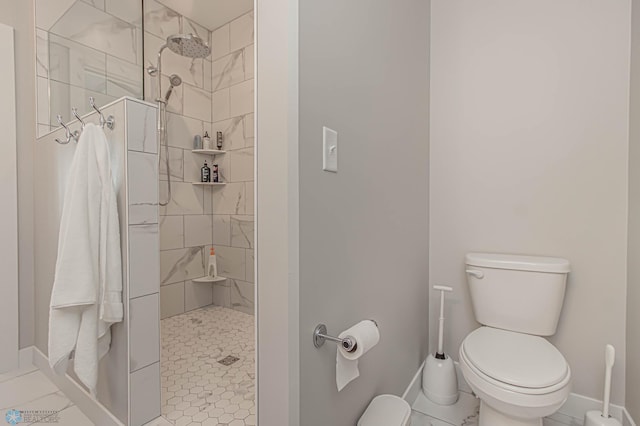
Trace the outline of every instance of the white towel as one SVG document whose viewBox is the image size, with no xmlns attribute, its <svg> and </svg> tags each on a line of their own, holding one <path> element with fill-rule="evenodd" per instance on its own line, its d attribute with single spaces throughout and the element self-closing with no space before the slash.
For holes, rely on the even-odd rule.
<svg viewBox="0 0 640 426">
<path fill-rule="evenodd" d="M 60 375 L 66 372 L 71 353 L 75 350 L 74 369 L 78 377 L 95 397 L 96 391 L 99 360 L 109 351 L 111 337 L 110 325 L 123 320 L 121 252 L 117 200 L 112 179 L 108 141 L 102 129 L 90 122 L 83 130 L 70 168 L 69 179 L 66 188 L 59 237 L 58 254 L 50 306 L 49 331 L 49 361 L 52 368 Z"/>
</svg>

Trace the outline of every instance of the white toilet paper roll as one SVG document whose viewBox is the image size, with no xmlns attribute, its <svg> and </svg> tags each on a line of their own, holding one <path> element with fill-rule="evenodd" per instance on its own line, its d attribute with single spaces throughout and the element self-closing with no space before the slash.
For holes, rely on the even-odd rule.
<svg viewBox="0 0 640 426">
<path fill-rule="evenodd" d="M 354 349 L 350 352 L 346 350 L 340 345 L 338 345 L 336 363 L 336 380 L 338 391 L 340 391 L 350 382 L 359 376 L 358 359 L 378 343 L 380 338 L 378 327 L 372 320 L 364 320 L 339 334 L 340 338 L 350 337 L 355 339 L 356 345 Z"/>
</svg>

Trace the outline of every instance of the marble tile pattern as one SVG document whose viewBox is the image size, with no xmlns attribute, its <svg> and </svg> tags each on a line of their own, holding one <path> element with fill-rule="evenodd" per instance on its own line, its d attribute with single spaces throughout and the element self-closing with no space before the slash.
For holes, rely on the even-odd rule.
<svg viewBox="0 0 640 426">
<path fill-rule="evenodd" d="M 141 66 L 143 62 L 142 53 L 142 8 L 140 3 L 126 0 L 87 0 L 79 1 L 57 0 L 37 0 L 35 4 L 36 12 L 36 68 L 38 79 L 37 108 L 38 137 L 58 126 L 56 116 L 60 113 L 66 122 L 71 121 L 71 107 L 77 107 L 81 115 L 90 111 L 88 96 L 94 96 L 98 104 L 103 105 L 123 96 L 141 98 L 143 86 Z"/>
<path fill-rule="evenodd" d="M 160 298 L 161 319 L 162 319 L 185 313 L 185 288 L 184 281 L 167 285 L 161 287 Z"/>
<path fill-rule="evenodd" d="M 128 307 L 129 353 L 129 401 L 131 426 L 140 426 L 160 416 L 160 332 L 159 328 L 160 316 L 160 284 L 161 280 L 160 255 L 160 234 L 158 188 L 158 153 L 155 129 L 156 109 L 138 101 L 125 100 L 126 117 L 125 130 L 127 139 L 128 213 L 128 293 L 129 303 Z"/>
<path fill-rule="evenodd" d="M 93 426 L 93 422 L 83 414 L 75 404 L 62 392 L 40 371 L 35 367 L 31 366 L 30 368 L 22 368 L 17 374 L 0 377 L 0 414 L 4 419 L 8 410 L 29 411 L 52 411 L 55 417 L 50 417 L 46 421 L 32 424 L 54 424 L 62 426 L 73 426 L 80 425 Z"/>
<path fill-rule="evenodd" d="M 130 426 L 141 426 L 157 418 L 161 410 L 161 394 L 160 363 L 157 362 L 146 367 L 140 369 L 132 373 L 130 377 L 130 406 L 131 410 L 130 415 Z"/>
<path fill-rule="evenodd" d="M 479 405 L 479 401 L 472 393 L 464 391 L 460 391 L 460 397 L 456 404 L 449 406 L 442 406 L 432 402 L 420 391 L 412 407 L 411 426 L 478 426 Z M 543 419 L 543 426 L 582 426 L 584 420 L 557 413 L 547 418 Z"/>
<path fill-rule="evenodd" d="M 157 154 L 146 153 L 134 151 L 129 151 L 127 167 L 129 178 L 129 224 L 139 224 L 158 223 L 158 182 L 156 176 L 158 176 L 158 165 Z"/>
<path fill-rule="evenodd" d="M 127 102 L 127 119 L 137 124 L 136 125 L 127 127 L 128 149 L 134 151 L 157 154 L 158 150 L 156 128 L 156 110 L 138 102 Z"/>
<path fill-rule="evenodd" d="M 165 318 L 205 306 L 212 303 L 250 313 L 254 311 L 253 249 L 254 245 L 253 188 L 254 181 L 253 70 L 253 12 L 246 13 L 212 32 L 205 29 L 155 0 L 145 0 L 144 18 L 145 66 L 155 65 L 157 52 L 168 35 L 183 32 L 196 33 L 212 46 L 212 55 L 204 59 L 183 58 L 167 50 L 163 54 L 163 91 L 168 87 L 168 76 L 175 73 L 182 77 L 184 83 L 177 88 L 169 101 L 168 109 L 166 146 L 160 147 L 160 245 L 161 318 Z M 215 141 L 217 131 L 223 133 L 223 155 L 211 156 L 193 153 L 193 137 L 205 132 Z M 219 274 L 230 277 L 226 282 L 211 284 L 193 283 L 193 279 L 203 276 L 211 246 L 216 247 Z M 218 164 L 221 181 L 226 182 L 227 186 L 214 188 L 195 186 L 190 183 L 200 180 L 200 170 L 206 160 L 210 166 Z M 145 75 L 145 95 L 150 102 L 157 97 L 156 78 Z M 171 198 L 168 189 L 168 172 L 171 180 Z"/>
<path fill-rule="evenodd" d="M 200 179 L 200 170 L 205 160 L 211 165 L 213 157 L 192 154 L 194 136 L 210 130 L 212 101 L 211 84 L 211 57 L 202 59 L 185 58 L 166 49 L 163 54 L 162 82 L 163 92 L 169 86 L 168 75 L 178 74 L 184 82 L 176 88 L 169 101 L 167 119 L 167 137 L 160 149 L 160 285 L 160 312 L 162 319 L 211 304 L 213 299 L 213 284 L 194 283 L 190 280 L 203 276 L 212 236 L 211 196 L 207 188 L 195 186 L 190 183 Z M 145 0 L 143 15 L 144 22 L 145 66 L 155 65 L 158 51 L 168 36 L 179 33 L 194 33 L 210 43 L 210 31 L 191 21 L 175 11 L 154 0 Z M 144 80 L 146 100 L 153 101 L 157 98 L 157 78 L 145 75 Z M 169 194 L 169 172 L 171 183 L 171 198 Z"/>
<path fill-rule="evenodd" d="M 162 347 L 161 356 L 162 416 L 172 424 L 209 426 L 218 425 L 249 426 L 256 424 L 255 390 L 255 378 L 254 317 L 244 313 L 218 306 L 210 306 L 161 320 Z M 228 367 L 218 362 L 228 356 L 240 358 Z"/>
<path fill-rule="evenodd" d="M 129 308 L 130 334 L 130 372 L 134 372 L 143 367 L 148 366 L 159 361 L 159 350 L 160 344 L 158 319 L 159 321 L 159 296 L 156 292 L 148 297 L 140 297 L 131 300 Z"/>
<path fill-rule="evenodd" d="M 254 153 L 255 149 L 254 114 L 254 40 L 253 25 L 254 15 L 253 10 L 235 19 L 212 33 L 212 119 L 212 135 L 222 131 L 224 139 L 223 148 L 228 153 L 217 159 L 221 176 L 228 185 L 212 192 L 213 234 L 212 244 L 217 248 L 218 268 L 221 274 L 229 277 L 226 283 L 220 286 L 214 294 L 214 302 L 248 313 L 253 313 L 254 309 L 254 206 Z"/>
<path fill-rule="evenodd" d="M 157 224 L 151 224 L 147 225 L 129 225 L 129 297 L 133 298 L 158 293 L 159 291 L 160 272 L 159 257 L 159 229 Z"/>
</svg>

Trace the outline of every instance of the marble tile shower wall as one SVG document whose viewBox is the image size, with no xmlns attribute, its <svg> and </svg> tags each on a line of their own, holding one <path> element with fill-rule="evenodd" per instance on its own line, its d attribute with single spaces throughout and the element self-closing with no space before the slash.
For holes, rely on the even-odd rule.
<svg viewBox="0 0 640 426">
<path fill-rule="evenodd" d="M 191 182 L 199 180 L 200 163 L 206 159 L 211 165 L 211 158 L 191 153 L 194 135 L 210 131 L 211 113 L 211 59 L 194 59 L 182 57 L 166 49 L 162 55 L 163 91 L 169 87 L 168 76 L 176 73 L 183 79 L 183 84 L 174 90 L 167 107 L 167 140 L 171 178 L 171 199 L 167 205 L 160 207 L 161 242 L 160 247 L 161 317 L 163 318 L 201 307 L 212 303 L 212 293 L 211 284 L 192 283 L 191 279 L 204 276 L 207 248 L 211 243 L 211 225 L 206 226 L 211 214 L 211 193 L 209 189 L 192 185 Z M 143 0 L 144 20 L 145 67 L 156 65 L 158 52 L 168 36 L 184 32 L 197 34 L 208 42 L 211 32 L 154 0 Z M 169 199 L 165 147 L 160 149 L 160 202 L 164 203 Z M 152 103 L 157 97 L 157 79 L 145 73 L 145 98 Z"/>
<path fill-rule="evenodd" d="M 213 50 L 212 55 L 204 60 L 183 58 L 167 50 L 163 53 L 163 88 L 168 87 L 168 76 L 175 73 L 182 77 L 184 83 L 174 91 L 168 106 L 167 139 L 172 196 L 167 205 L 160 208 L 161 241 L 161 314 L 163 319 L 213 303 L 253 313 L 253 144 L 253 13 L 246 14 L 212 33 L 178 13 L 153 0 L 144 0 L 145 35 L 145 66 L 155 64 L 158 50 L 170 34 L 194 32 L 209 42 Z M 214 138 L 217 131 L 223 131 L 226 155 L 213 157 L 192 153 L 194 135 L 206 132 Z M 231 278 L 222 284 L 196 283 L 191 280 L 204 276 L 210 246 L 216 246 L 219 274 Z M 214 188 L 191 185 L 200 180 L 200 169 L 206 159 L 209 164 L 219 164 L 221 179 L 227 186 Z M 160 202 L 168 201 L 166 158 L 164 146 L 161 150 L 160 183 Z M 145 92 L 147 100 L 153 101 L 156 97 L 156 79 L 145 75 Z M 226 30 L 226 38 L 220 36 Z"/>
<path fill-rule="evenodd" d="M 214 190 L 212 198 L 212 213 L 213 243 L 216 248 L 220 273 L 229 278 L 224 285 L 214 286 L 214 303 L 252 314 L 254 310 L 254 154 L 255 147 L 254 116 L 254 12 L 250 11 L 227 24 L 213 31 L 211 40 L 212 52 L 212 133 L 222 131 L 224 135 L 224 148 L 228 153 L 217 160 L 223 181 L 228 184 L 219 190 Z"/>
<path fill-rule="evenodd" d="M 67 122 L 71 120 L 71 107 L 77 107 L 82 115 L 91 110 L 87 99 L 92 95 L 101 106 L 123 96 L 142 98 L 142 9 L 139 2 L 128 0 L 35 0 L 36 14 L 37 115 L 38 135 L 42 135 L 57 127 L 56 115 L 61 114 Z"/>
</svg>

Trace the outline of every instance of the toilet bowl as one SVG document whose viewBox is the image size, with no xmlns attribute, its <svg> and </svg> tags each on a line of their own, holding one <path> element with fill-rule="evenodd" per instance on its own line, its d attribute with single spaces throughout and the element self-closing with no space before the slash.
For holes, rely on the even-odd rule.
<svg viewBox="0 0 640 426">
<path fill-rule="evenodd" d="M 483 253 L 468 253 L 465 258 L 467 279 L 475 318 L 483 326 L 469 333 L 459 348 L 459 360 L 462 373 L 472 390 L 481 399 L 479 426 L 542 426 L 542 418 L 556 412 L 566 400 L 570 392 L 571 370 L 566 360 L 554 346 L 541 336 L 555 335 L 563 303 L 567 276 L 570 270 L 568 261 L 560 258 Z"/>
<path fill-rule="evenodd" d="M 555 347 L 541 337 L 486 327 L 482 327 L 469 334 L 461 346 L 459 354 L 461 371 L 472 390 L 481 400 L 480 425 L 503 426 L 542 426 L 542 418 L 556 412 L 566 400 L 570 392 L 571 384 L 571 371 L 565 359 Z"/>
</svg>

